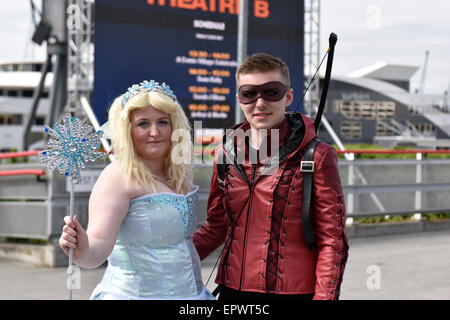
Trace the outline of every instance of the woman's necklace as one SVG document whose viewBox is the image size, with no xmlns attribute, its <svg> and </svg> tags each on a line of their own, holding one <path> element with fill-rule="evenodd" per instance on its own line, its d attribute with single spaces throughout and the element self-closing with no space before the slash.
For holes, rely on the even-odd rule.
<svg viewBox="0 0 450 320">
<path fill-rule="evenodd" d="M 164 186 L 170 190 L 170 192 L 175 193 L 177 192 L 173 191 L 172 187 L 168 185 L 168 178 L 164 179 L 155 175 L 152 175 L 152 177 L 156 180 L 160 181 Z"/>
<path fill-rule="evenodd" d="M 155 175 L 152 175 L 153 178 L 165 184 L 167 184 L 165 183 L 169 180 L 167 179 L 168 178 L 164 179 Z"/>
</svg>

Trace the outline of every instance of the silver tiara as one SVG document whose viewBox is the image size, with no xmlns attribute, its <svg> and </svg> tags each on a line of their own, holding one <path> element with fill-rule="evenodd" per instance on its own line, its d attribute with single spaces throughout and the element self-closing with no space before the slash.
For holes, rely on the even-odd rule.
<svg viewBox="0 0 450 320">
<path fill-rule="evenodd" d="M 148 81 L 146 80 L 138 84 L 140 85 L 135 84 L 128 88 L 127 92 L 124 95 L 122 99 L 122 109 L 129 99 L 135 96 L 140 93 L 145 92 L 159 92 L 169 97 L 174 101 L 178 100 L 175 95 L 168 85 L 165 83 L 160 84 L 153 80 Z"/>
</svg>

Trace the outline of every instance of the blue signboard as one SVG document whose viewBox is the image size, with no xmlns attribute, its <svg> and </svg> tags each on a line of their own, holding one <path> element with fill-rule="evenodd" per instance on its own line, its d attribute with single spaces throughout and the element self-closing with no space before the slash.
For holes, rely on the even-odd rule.
<svg viewBox="0 0 450 320">
<path fill-rule="evenodd" d="M 132 84 L 151 79 L 169 84 L 175 92 L 190 121 L 202 121 L 203 128 L 222 129 L 227 128 L 234 124 L 236 55 L 239 0 L 95 0 L 95 73 L 93 102 L 95 115 L 101 124 L 107 120 L 107 113 L 112 101 Z M 299 103 L 303 89 L 303 0 L 249 0 L 248 41 L 248 53 L 265 52 L 282 58 L 290 68 L 292 86 L 294 90 L 294 107 Z"/>
</svg>

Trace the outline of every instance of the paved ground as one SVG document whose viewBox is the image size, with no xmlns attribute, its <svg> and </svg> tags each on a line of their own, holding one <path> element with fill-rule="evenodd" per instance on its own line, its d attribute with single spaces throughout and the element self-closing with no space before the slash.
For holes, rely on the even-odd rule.
<svg viewBox="0 0 450 320">
<path fill-rule="evenodd" d="M 450 300 L 450 231 L 443 231 L 425 232 L 388 236 L 350 239 L 350 254 L 343 282 L 341 300 L 371 300 L 375 299 L 394 300 L 425 299 Z M 62 300 L 67 299 L 66 281 L 67 277 L 65 268 L 53 268 L 37 267 L 24 263 L 0 259 L 0 299 L 7 300 L 26 299 L 43 299 Z M 104 267 L 93 270 L 80 269 L 81 288 L 73 291 L 73 299 L 88 299 L 91 292 L 103 275 Z M 202 273 L 205 283 L 215 262 L 217 254 L 203 261 Z M 215 288 L 213 275 L 208 285 L 210 289 Z"/>
<path fill-rule="evenodd" d="M 389 236 L 350 239 L 350 254 L 343 280 L 341 299 L 352 300 L 360 299 L 371 300 L 375 299 L 392 300 L 450 300 L 450 230 L 436 232 L 426 232 Z M 379 286 L 375 280 L 377 272 L 380 276 Z"/>
</svg>

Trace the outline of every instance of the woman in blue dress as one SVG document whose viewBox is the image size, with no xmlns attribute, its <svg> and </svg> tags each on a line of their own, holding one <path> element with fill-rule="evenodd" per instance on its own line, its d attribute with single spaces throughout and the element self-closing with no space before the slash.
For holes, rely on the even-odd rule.
<svg viewBox="0 0 450 320">
<path fill-rule="evenodd" d="M 108 126 L 115 159 L 102 172 L 93 188 L 89 203 L 89 222 L 85 231 L 75 215 L 73 221 L 67 216 L 59 244 L 68 256 L 69 248 L 73 248 L 73 262 L 83 268 L 96 268 L 108 260 L 108 265 L 102 280 L 91 294 L 91 299 L 214 299 L 202 283 L 200 260 L 191 238 L 196 226 L 196 212 L 199 188 L 192 185 L 192 172 L 190 166 L 192 145 L 189 122 L 174 94 L 165 83 L 160 84 L 152 80 L 133 86 L 114 101 L 109 112 Z"/>
</svg>

